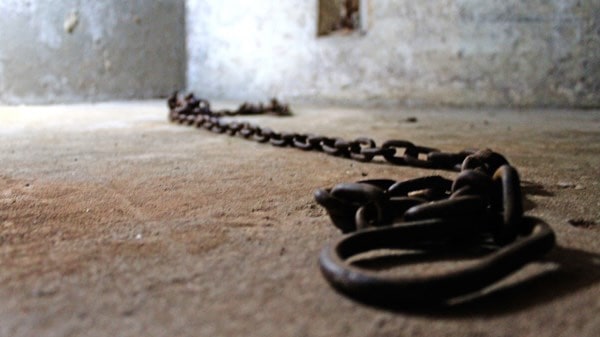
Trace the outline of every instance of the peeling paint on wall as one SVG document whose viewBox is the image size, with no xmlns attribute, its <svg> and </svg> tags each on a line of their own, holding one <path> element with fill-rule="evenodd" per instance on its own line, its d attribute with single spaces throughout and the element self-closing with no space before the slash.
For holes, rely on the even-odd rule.
<svg viewBox="0 0 600 337">
<path fill-rule="evenodd" d="M 64 31 L 68 33 L 73 33 L 79 21 L 78 14 L 77 10 L 72 10 L 69 14 L 65 19 L 63 26 Z"/>
<path fill-rule="evenodd" d="M 600 2 L 595 0 L 507 1 L 448 0 L 442 1 L 384 0 L 366 1 L 368 28 L 365 34 L 334 35 L 316 38 L 318 11 L 317 1 L 291 0 L 256 0 L 245 6 L 233 0 L 187 0 L 188 87 L 203 96 L 241 100 L 250 99 L 254 100 L 275 95 L 289 99 L 335 102 L 396 102 L 404 104 L 439 104 L 463 106 L 491 105 L 496 106 L 600 106 L 600 14 Z"/>
<path fill-rule="evenodd" d="M 208 98 L 257 99 L 274 96 L 290 99 L 332 102 L 389 102 L 407 104 L 420 104 L 520 106 L 600 106 L 600 2 L 593 0 L 478 1 L 474 0 L 415 1 L 411 0 L 360 0 L 361 25 L 366 34 L 336 34 L 317 38 L 318 1 L 292 0 L 258 0 L 248 1 L 226 0 L 83 1 L 3 0 L 0 6 L 0 102 L 32 103 L 158 97 L 184 87 L 187 79 L 188 88 Z"/>
</svg>

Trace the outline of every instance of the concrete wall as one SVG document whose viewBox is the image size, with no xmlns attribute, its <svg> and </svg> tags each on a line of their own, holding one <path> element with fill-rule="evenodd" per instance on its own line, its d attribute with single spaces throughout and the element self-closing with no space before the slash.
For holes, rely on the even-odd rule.
<svg viewBox="0 0 600 337">
<path fill-rule="evenodd" d="M 211 98 L 257 99 L 275 95 L 290 99 L 356 102 L 383 101 L 417 104 L 544 106 L 566 106 L 589 107 L 600 105 L 600 2 L 596 0 L 497 0 L 489 1 L 467 0 L 363 0 L 367 5 L 367 32 L 316 38 L 318 0 L 259 0 L 247 1 L 225 0 L 187 0 L 188 87 L 203 96 Z"/>
<path fill-rule="evenodd" d="M 488 1 L 466 0 L 361 0 L 367 33 L 335 34 L 317 38 L 318 0 L 159 0 L 97 1 L 1 0 L 0 9 L 0 103 L 35 103 L 158 97 L 186 86 L 185 22 L 187 18 L 188 88 L 210 98 L 259 99 L 274 95 L 293 100 L 337 102 L 396 102 L 407 104 L 550 106 L 600 107 L 600 2 L 596 0 L 500 0 Z"/>
<path fill-rule="evenodd" d="M 184 0 L 109 0 L 95 1 L 73 0 L 58 1 L 44 0 L 1 0 L 0 5 L 0 89 L 0 102 L 17 103 L 67 102 L 72 101 L 160 97 L 185 85 L 185 9 Z"/>
</svg>

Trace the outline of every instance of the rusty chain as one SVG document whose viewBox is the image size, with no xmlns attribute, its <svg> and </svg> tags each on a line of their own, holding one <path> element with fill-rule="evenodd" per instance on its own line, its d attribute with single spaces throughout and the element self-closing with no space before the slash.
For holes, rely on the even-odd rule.
<svg viewBox="0 0 600 337">
<path fill-rule="evenodd" d="M 380 157 L 391 164 L 460 172 L 453 181 L 436 175 L 403 181 L 373 179 L 341 184 L 314 192 L 316 201 L 326 209 L 333 223 L 345 235 L 323 249 L 320 259 L 321 271 L 332 286 L 349 296 L 367 301 L 402 301 L 408 303 L 437 303 L 480 290 L 502 278 L 549 251 L 554 245 L 555 237 L 550 227 L 542 220 L 524 215 L 519 175 L 504 156 L 490 150 L 466 150 L 454 153 L 442 152 L 438 149 L 417 145 L 405 140 L 389 140 L 378 146 L 373 139 L 362 137 L 351 140 L 310 134 L 278 132 L 246 122 L 226 121 L 221 117 L 244 115 L 268 114 L 286 116 L 291 114 L 290 108 L 274 99 L 267 105 L 243 103 L 237 110 L 212 111 L 209 101 L 196 98 L 192 93 L 182 97 L 175 92 L 168 100 L 170 121 L 273 145 L 316 151 L 364 162 L 370 162 Z M 350 260 L 363 253 L 378 249 L 405 249 L 429 253 L 472 251 L 473 247 L 484 247 L 492 251 L 473 266 L 437 276 L 401 278 L 384 276 L 356 265 Z"/>
<path fill-rule="evenodd" d="M 312 134 L 276 132 L 268 128 L 264 128 L 250 123 L 233 121 L 227 122 L 223 121 L 221 117 L 244 115 L 271 114 L 279 116 L 287 116 L 291 114 L 288 106 L 280 104 L 275 98 L 267 105 L 260 104 L 256 105 L 245 103 L 235 110 L 228 110 L 212 111 L 209 102 L 202 99 L 197 99 L 192 93 L 182 98 L 175 94 L 168 99 L 170 121 L 199 128 L 203 128 L 216 133 L 226 133 L 232 136 L 238 136 L 261 143 L 269 143 L 274 146 L 285 147 L 289 146 L 303 150 L 321 151 L 331 155 L 354 159 L 363 162 L 369 162 L 380 156 L 388 162 L 393 164 L 435 169 L 460 170 L 461 164 L 473 151 L 464 151 L 456 153 L 445 153 L 433 148 L 416 145 L 408 141 L 400 140 L 392 140 L 384 142 L 381 146 L 377 146 L 375 140 L 364 137 L 360 137 L 350 141 L 335 137 L 328 137 Z"/>
</svg>

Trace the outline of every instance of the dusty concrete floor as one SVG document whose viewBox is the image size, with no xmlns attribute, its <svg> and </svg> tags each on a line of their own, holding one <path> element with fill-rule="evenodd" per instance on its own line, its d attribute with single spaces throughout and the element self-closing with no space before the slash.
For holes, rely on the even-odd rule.
<svg viewBox="0 0 600 337">
<path fill-rule="evenodd" d="M 312 199 L 313 189 L 365 178 L 387 177 L 401 179 L 437 173 L 453 177 L 451 173 L 352 162 L 322 154 L 275 148 L 167 123 L 163 101 L 93 105 L 0 108 L 0 336 L 185 336 L 599 336 L 600 328 L 600 111 L 419 110 L 295 107 L 295 117 L 279 119 L 264 117 L 247 118 L 280 130 L 309 131 L 346 137 L 370 135 L 379 140 L 398 138 L 451 151 L 469 147 L 490 147 L 505 154 L 522 174 L 529 213 L 545 218 L 557 233 L 559 246 L 541 263 L 532 265 L 472 300 L 455 307 L 427 312 L 394 312 L 362 305 L 333 292 L 321 276 L 316 262 L 319 251 L 330 240 L 340 235 Z M 587 220 L 587 226 L 572 226 L 568 220 Z M 418 117 L 418 123 L 405 123 L 410 116 Z"/>
</svg>

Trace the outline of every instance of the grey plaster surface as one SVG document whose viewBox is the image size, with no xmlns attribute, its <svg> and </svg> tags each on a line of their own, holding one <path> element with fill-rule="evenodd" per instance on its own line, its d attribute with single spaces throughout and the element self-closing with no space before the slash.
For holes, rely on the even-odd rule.
<svg viewBox="0 0 600 337">
<path fill-rule="evenodd" d="M 184 0 L 82 1 L 78 0 L 56 1 L 34 0 L 2 0 L 0 6 L 0 102 L 17 104 L 24 103 L 69 102 L 162 97 L 185 86 L 185 27 Z"/>
<path fill-rule="evenodd" d="M 600 103 L 600 5 L 597 0 L 495 1 L 450 0 L 445 1 L 379 0 L 361 0 L 365 33 L 355 32 L 317 38 L 318 1 L 290 0 L 279 1 L 189 0 L 187 6 L 188 87 L 204 96 L 214 98 L 253 99 L 273 95 L 299 101 L 360 102 L 364 100 L 398 102 L 410 105 L 499 106 L 534 106 L 597 107 Z"/>
<path fill-rule="evenodd" d="M 453 177 L 454 173 L 350 161 L 321 154 L 272 147 L 167 123 L 165 102 L 141 102 L 39 107 L 0 107 L 0 336 L 472 336 L 564 336 L 597 337 L 600 331 L 600 112 L 564 110 L 495 110 L 358 108 L 295 105 L 293 118 L 251 117 L 245 118 L 278 130 L 307 131 L 350 138 L 367 134 L 377 140 L 404 139 L 450 151 L 487 146 L 504 154 L 518 168 L 523 182 L 527 213 L 544 218 L 556 232 L 558 245 L 543 261 L 531 265 L 474 298 L 451 308 L 427 311 L 390 311 L 357 303 L 333 291 L 320 275 L 316 259 L 323 245 L 340 235 L 311 197 L 316 188 L 368 178 L 390 178 L 398 180 L 433 174 Z M 400 270 L 421 273 L 425 267 L 437 270 L 453 266 L 443 263 Z M 587 226 L 574 227 L 568 220 L 587 221 Z M 405 122 L 410 117 L 417 117 L 417 123 Z"/>
</svg>

